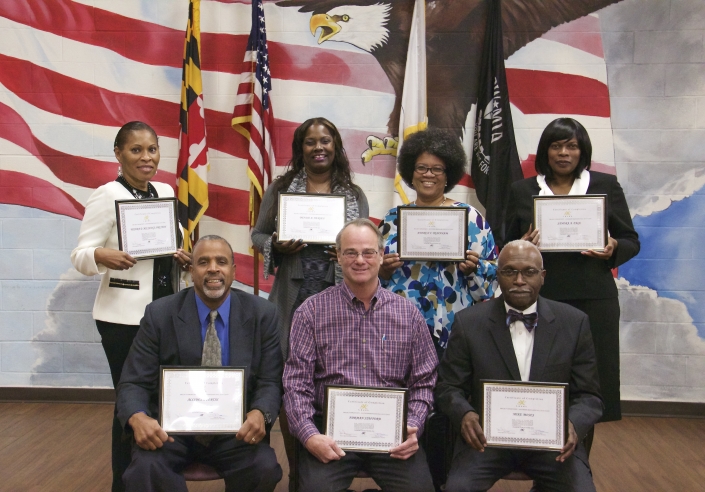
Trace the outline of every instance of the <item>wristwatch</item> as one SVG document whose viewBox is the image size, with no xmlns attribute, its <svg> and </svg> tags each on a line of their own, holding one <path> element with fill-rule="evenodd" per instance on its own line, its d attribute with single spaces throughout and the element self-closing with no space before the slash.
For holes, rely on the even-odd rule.
<svg viewBox="0 0 705 492">
<path fill-rule="evenodd" d="M 257 408 L 253 408 L 253 410 L 257 410 L 261 412 L 262 414 L 266 425 L 268 426 L 272 424 L 272 420 L 271 415 L 269 412 L 261 410 L 262 409 Z"/>
</svg>

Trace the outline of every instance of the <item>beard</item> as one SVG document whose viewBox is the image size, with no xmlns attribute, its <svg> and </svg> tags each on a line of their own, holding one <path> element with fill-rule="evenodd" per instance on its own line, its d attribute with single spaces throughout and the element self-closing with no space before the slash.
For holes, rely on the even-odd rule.
<svg viewBox="0 0 705 492">
<path fill-rule="evenodd" d="M 203 291 L 206 296 L 211 299 L 218 299 L 223 296 L 226 291 L 226 286 L 224 282 L 220 287 L 216 288 L 208 285 L 208 281 L 213 279 L 205 279 L 203 283 Z"/>
</svg>

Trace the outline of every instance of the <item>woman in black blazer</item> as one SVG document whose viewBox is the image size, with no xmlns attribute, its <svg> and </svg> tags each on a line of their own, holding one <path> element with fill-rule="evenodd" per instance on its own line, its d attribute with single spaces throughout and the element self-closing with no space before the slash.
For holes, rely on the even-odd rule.
<svg viewBox="0 0 705 492">
<path fill-rule="evenodd" d="M 637 233 L 634 229 L 624 193 L 615 176 L 590 170 L 592 146 L 585 128 L 578 122 L 570 118 L 559 118 L 550 123 L 543 132 L 538 145 L 535 166 L 538 176 L 515 182 L 511 188 L 505 224 L 507 241 L 524 238 L 539 245 L 540 231 L 532 228 L 533 214 L 533 195 L 565 195 L 606 194 L 609 238 L 604 252 L 590 251 L 571 253 L 543 252 L 544 266 L 547 273 L 541 295 L 547 298 L 567 303 L 588 314 L 596 352 L 601 391 L 605 407 L 601 421 L 621 420 L 620 398 L 619 307 L 617 288 L 611 271 L 639 253 L 640 245 Z"/>
</svg>

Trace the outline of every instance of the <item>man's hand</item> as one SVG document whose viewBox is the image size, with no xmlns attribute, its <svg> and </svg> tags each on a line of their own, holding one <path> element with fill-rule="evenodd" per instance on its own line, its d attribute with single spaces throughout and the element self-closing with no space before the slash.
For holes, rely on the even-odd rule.
<svg viewBox="0 0 705 492">
<path fill-rule="evenodd" d="M 405 460 L 414 455 L 419 448 L 417 436 L 418 427 L 411 427 L 407 426 L 407 439 L 400 445 L 391 449 L 390 452 L 390 456 L 396 459 Z"/>
<path fill-rule="evenodd" d="M 94 251 L 94 258 L 97 264 L 100 264 L 112 270 L 127 270 L 136 264 L 136 260 L 125 252 L 113 249 L 100 247 Z"/>
<path fill-rule="evenodd" d="M 599 259 L 607 260 L 612 257 L 617 247 L 618 243 L 614 238 L 608 236 L 608 243 L 605 248 L 603 252 L 599 252 L 594 250 L 583 251 L 582 254 L 591 257 Z"/>
<path fill-rule="evenodd" d="M 466 254 L 466 260 L 459 263 L 459 268 L 461 272 L 465 275 L 469 275 L 476 272 L 479 266 L 479 262 L 480 258 L 479 253 L 467 249 Z"/>
<path fill-rule="evenodd" d="M 567 442 L 561 450 L 561 452 L 555 461 L 563 462 L 570 457 L 573 453 L 577 445 L 578 441 L 577 434 L 574 427 L 573 423 L 569 421 L 569 434 Z"/>
<path fill-rule="evenodd" d="M 247 442 L 249 444 L 257 444 L 263 439 L 266 434 L 266 428 L 263 414 L 260 410 L 254 409 L 247 413 L 246 421 L 243 424 L 236 435 L 236 439 Z"/>
<path fill-rule="evenodd" d="M 479 423 L 479 415 L 475 412 L 470 411 L 464 415 L 461 424 L 461 434 L 464 439 L 470 446 L 483 453 L 486 445 L 486 439 Z"/>
<path fill-rule="evenodd" d="M 339 460 L 345 456 L 345 452 L 340 449 L 331 437 L 321 434 L 316 434 L 309 438 L 304 445 L 307 450 L 320 461 L 325 464 L 331 461 Z"/>
<path fill-rule="evenodd" d="M 173 438 L 168 436 L 166 432 L 161 428 L 158 422 L 154 419 L 141 412 L 137 412 L 131 416 L 128 422 L 133 430 L 135 440 L 138 446 L 146 450 L 155 450 L 162 447 L 165 441 L 174 442 Z"/>
</svg>

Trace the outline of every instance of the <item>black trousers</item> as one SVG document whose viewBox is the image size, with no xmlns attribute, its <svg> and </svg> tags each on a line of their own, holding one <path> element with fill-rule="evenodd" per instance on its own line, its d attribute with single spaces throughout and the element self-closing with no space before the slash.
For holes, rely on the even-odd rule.
<svg viewBox="0 0 705 492">
<path fill-rule="evenodd" d="M 120 379 L 123 366 L 140 325 L 127 325 L 112 323 L 96 320 L 97 328 L 101 337 L 101 342 L 107 357 L 111 373 L 113 385 L 116 390 Z M 122 476 L 130 463 L 131 457 L 131 437 L 126 435 L 117 417 L 117 405 L 114 410 L 114 415 L 112 429 L 112 469 L 113 473 L 112 492 L 121 492 L 125 490 L 122 480 Z"/>
<path fill-rule="evenodd" d="M 488 447 L 481 453 L 468 445 L 462 438 L 458 437 L 450 473 L 444 489 L 448 492 L 482 492 L 491 488 L 495 482 L 513 471 L 522 471 L 534 480 L 534 490 L 545 492 L 596 492 L 584 445 L 579 444 L 575 452 L 563 463 L 555 461 L 559 453 L 546 451 L 519 450 Z"/>
<path fill-rule="evenodd" d="M 600 422 L 621 420 L 620 389 L 620 365 L 619 332 L 620 307 L 618 297 L 609 299 L 598 299 L 564 300 L 560 301 L 575 307 L 588 315 L 596 356 L 597 367 L 600 381 L 600 391 L 605 407 Z"/>
<path fill-rule="evenodd" d="M 133 443 L 132 461 L 124 476 L 127 491 L 144 492 L 188 492 L 185 480 L 181 472 L 186 466 L 195 461 L 210 465 L 224 478 L 227 492 L 272 492 L 282 477 L 282 471 L 275 454 L 267 439 L 254 445 L 238 441 L 231 435 L 215 437 L 207 446 L 200 445 L 192 436 L 173 436 L 174 442 L 166 442 L 163 447 L 153 451 L 145 450 Z"/>
</svg>

